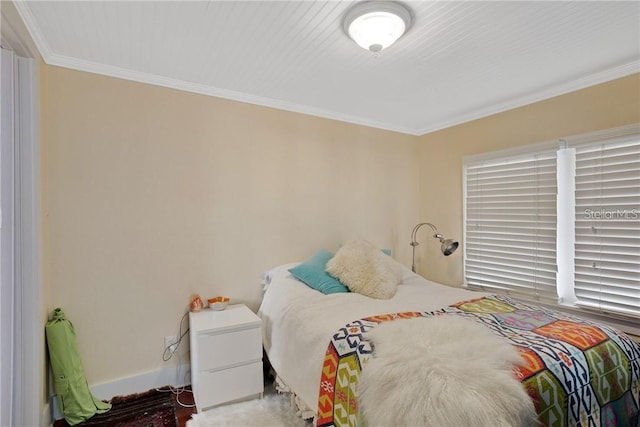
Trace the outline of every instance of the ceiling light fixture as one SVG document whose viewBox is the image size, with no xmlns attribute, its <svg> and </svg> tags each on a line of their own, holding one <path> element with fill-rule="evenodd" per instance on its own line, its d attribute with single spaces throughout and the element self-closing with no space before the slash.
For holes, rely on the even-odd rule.
<svg viewBox="0 0 640 427">
<path fill-rule="evenodd" d="M 399 3 L 388 1 L 366 1 L 358 3 L 346 13 L 343 25 L 345 33 L 363 48 L 376 53 L 390 46 L 406 32 L 411 24 L 411 13 L 406 7 Z"/>
</svg>

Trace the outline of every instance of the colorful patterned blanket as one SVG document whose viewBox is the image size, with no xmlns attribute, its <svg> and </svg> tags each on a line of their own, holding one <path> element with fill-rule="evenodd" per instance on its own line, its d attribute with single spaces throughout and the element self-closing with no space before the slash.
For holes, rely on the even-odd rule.
<svg viewBox="0 0 640 427">
<path fill-rule="evenodd" d="M 457 315 L 482 323 L 515 346 L 525 362 L 522 366 L 514 368 L 514 375 L 519 379 L 534 403 L 540 423 L 545 426 L 572 426 L 585 427 L 608 426 L 636 427 L 640 413 L 640 345 L 615 329 L 544 308 L 517 302 L 507 297 L 495 295 L 457 303 L 437 311 L 396 313 L 370 317 L 354 321 L 339 329 L 333 336 L 326 352 L 322 371 L 318 407 L 317 426 L 363 426 L 364 422 L 358 411 L 357 385 L 360 372 L 372 356 L 373 351 L 366 334 L 381 322 L 418 317 Z"/>
</svg>

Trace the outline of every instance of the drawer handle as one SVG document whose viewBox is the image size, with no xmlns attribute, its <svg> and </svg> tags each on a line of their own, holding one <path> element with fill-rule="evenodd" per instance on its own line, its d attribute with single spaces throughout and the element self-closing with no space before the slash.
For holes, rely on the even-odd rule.
<svg viewBox="0 0 640 427">
<path fill-rule="evenodd" d="M 246 361 L 232 364 L 221 367 L 216 368 L 203 371 L 202 372 L 212 373 L 220 371 L 222 371 L 239 367 L 244 366 L 250 365 L 263 362 L 262 361 L 262 359 L 253 359 L 255 360 Z"/>
<path fill-rule="evenodd" d="M 260 325 L 252 325 L 250 326 L 235 326 L 224 328 L 218 330 L 212 331 L 205 331 L 199 332 L 199 335 L 204 336 L 213 336 L 230 333 L 256 329 L 256 330 L 260 331 Z"/>
</svg>

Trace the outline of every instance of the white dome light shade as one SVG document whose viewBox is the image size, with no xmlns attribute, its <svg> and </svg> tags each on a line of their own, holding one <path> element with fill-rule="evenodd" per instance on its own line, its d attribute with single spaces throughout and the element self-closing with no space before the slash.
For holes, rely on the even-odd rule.
<svg viewBox="0 0 640 427">
<path fill-rule="evenodd" d="M 360 46 L 373 52 L 377 52 L 393 44 L 405 31 L 405 24 L 403 20 L 396 15 L 385 12 L 373 12 L 361 16 L 355 19 L 349 27 L 349 36 Z"/>
<path fill-rule="evenodd" d="M 344 26 L 345 31 L 357 44 L 363 48 L 374 52 L 378 52 L 386 48 L 392 44 L 405 33 L 411 22 L 411 16 L 409 11 L 405 7 L 398 3 L 382 1 L 378 2 L 372 1 L 359 3 L 349 10 L 345 17 Z"/>
</svg>

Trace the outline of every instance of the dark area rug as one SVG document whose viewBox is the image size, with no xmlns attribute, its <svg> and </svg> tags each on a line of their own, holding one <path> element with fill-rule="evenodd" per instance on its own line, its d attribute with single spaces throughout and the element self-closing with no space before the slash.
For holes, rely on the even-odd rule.
<svg viewBox="0 0 640 427">
<path fill-rule="evenodd" d="M 112 409 L 103 414 L 97 414 L 86 421 L 76 426 L 107 427 L 178 427 L 173 397 L 171 392 L 162 392 L 153 390 L 144 393 L 122 397 L 116 397 L 111 399 Z M 63 419 L 63 424 L 54 423 L 54 427 L 61 426 L 69 426 Z"/>
</svg>

